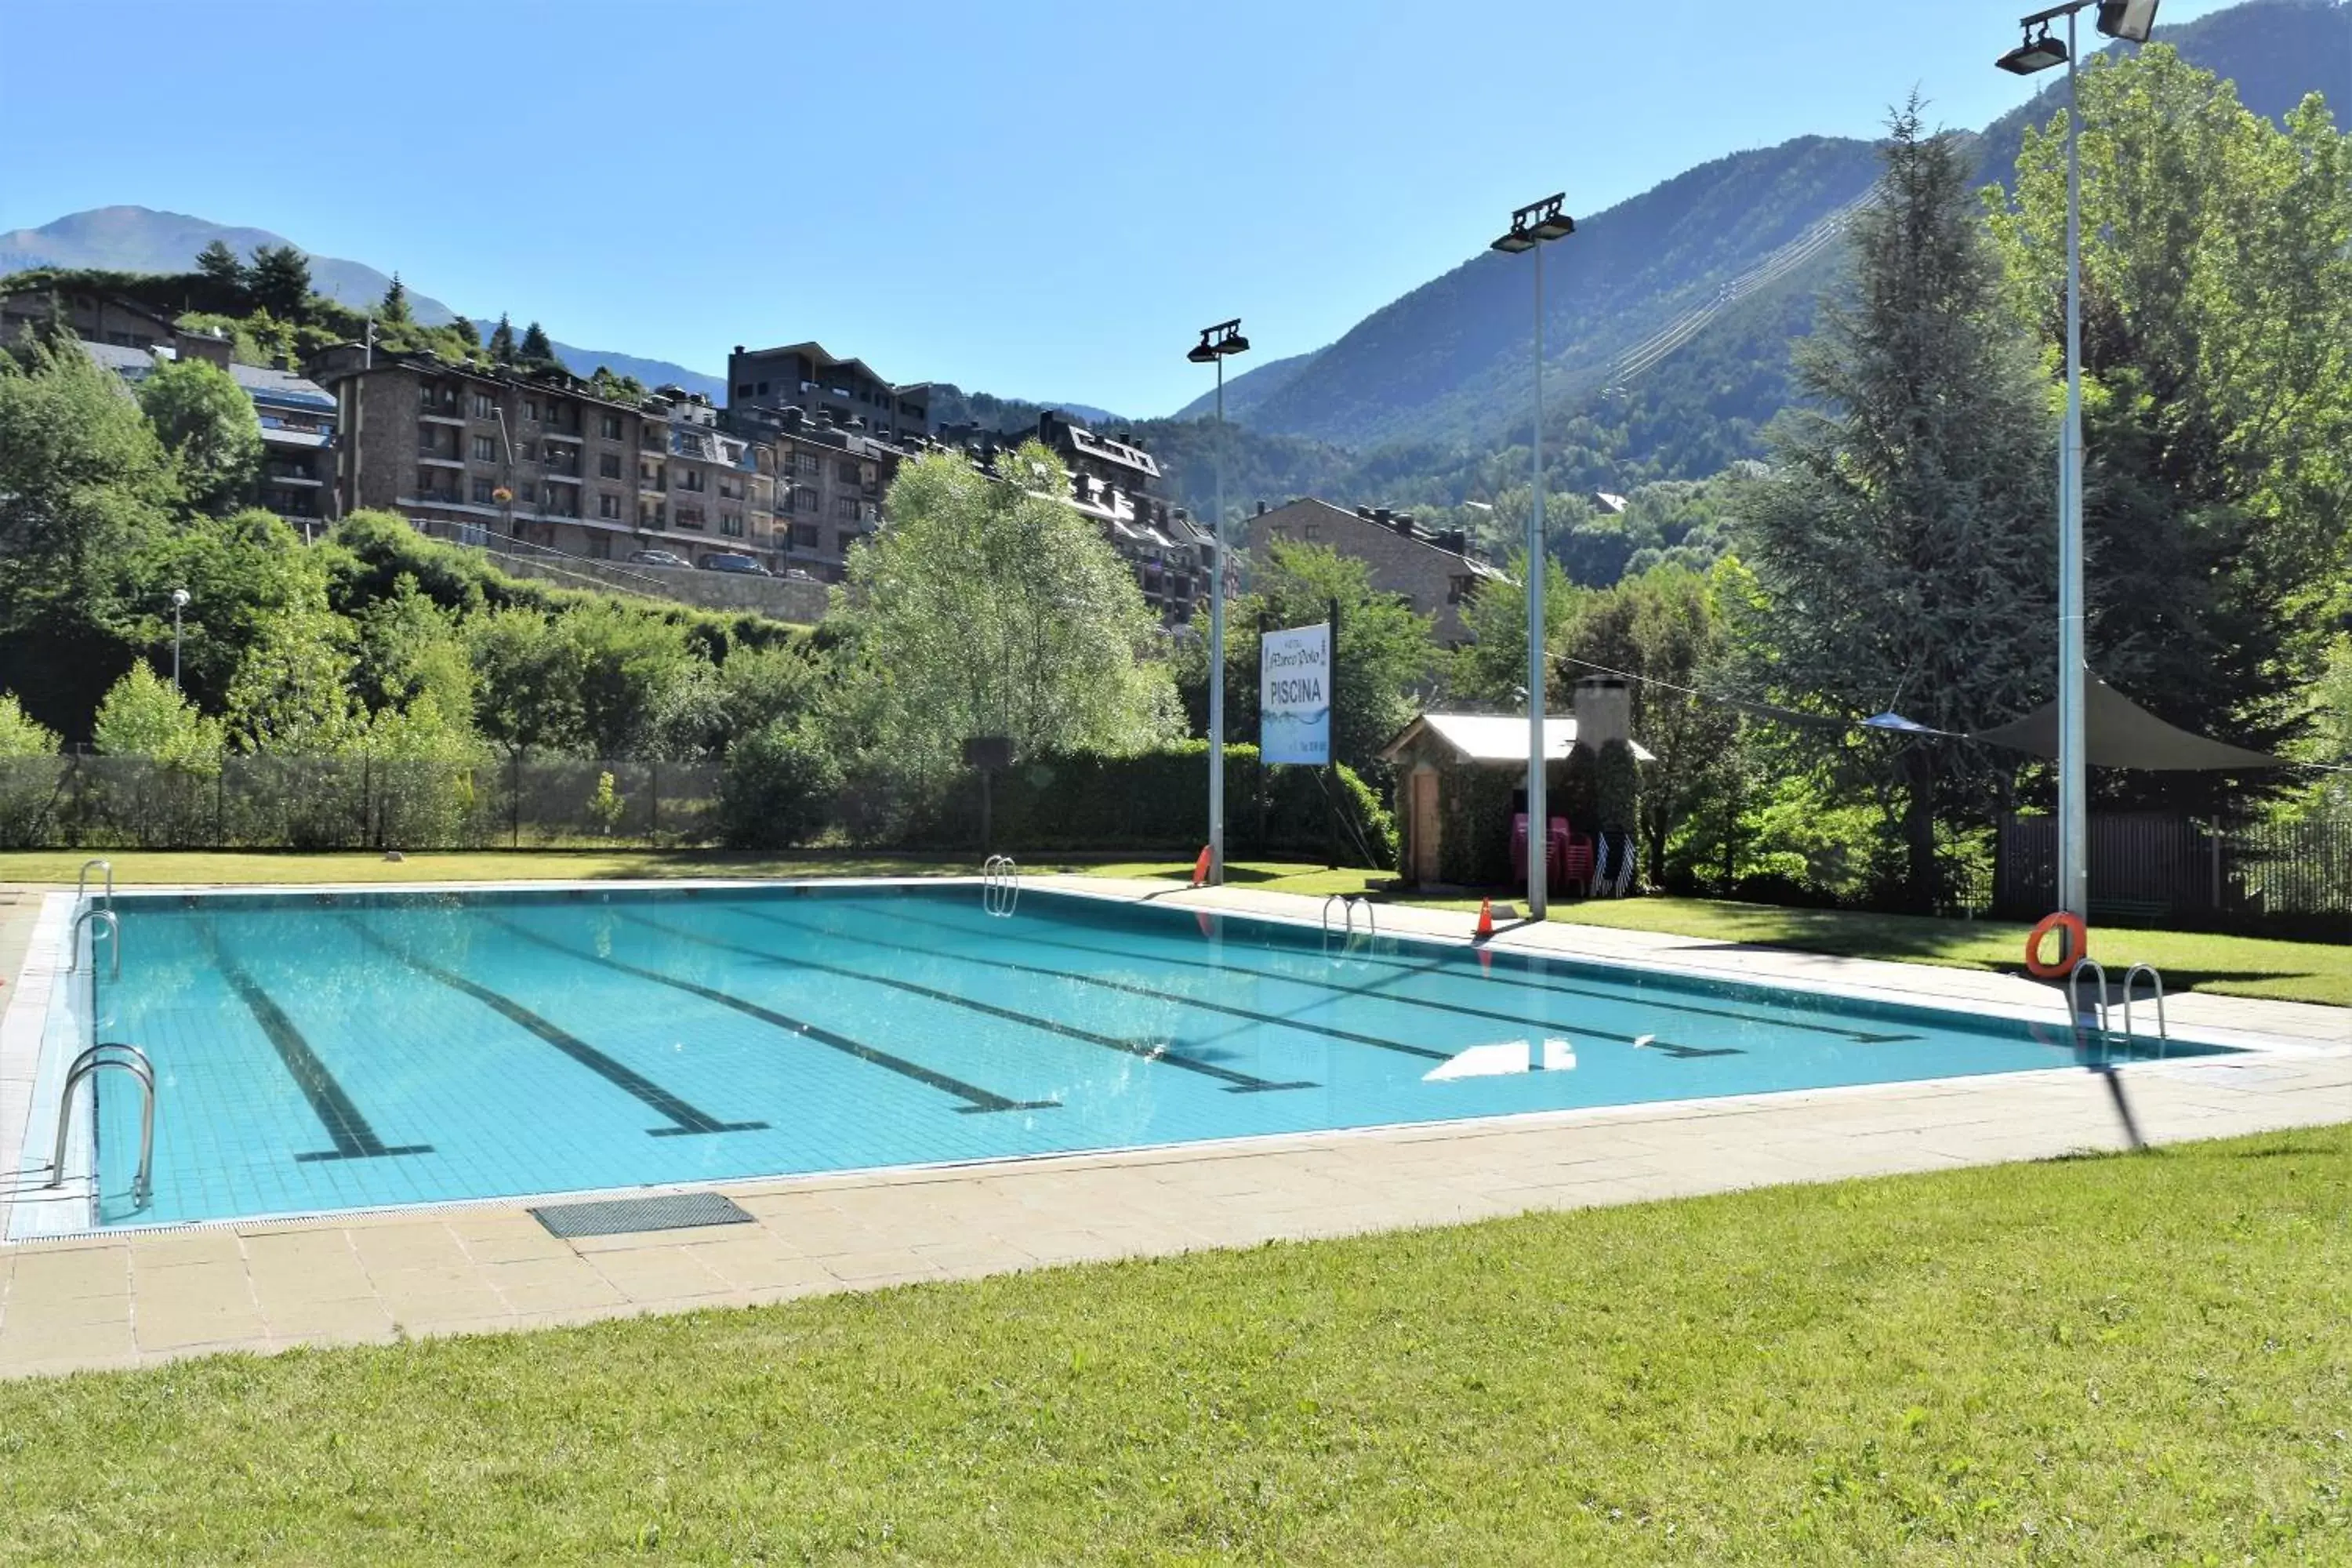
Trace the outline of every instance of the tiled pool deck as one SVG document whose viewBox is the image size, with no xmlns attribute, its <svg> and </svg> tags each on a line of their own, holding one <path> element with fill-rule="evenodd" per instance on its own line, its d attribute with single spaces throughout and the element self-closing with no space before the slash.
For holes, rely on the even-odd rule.
<svg viewBox="0 0 2352 1568">
<path fill-rule="evenodd" d="M 950 1169 L 719 1183 L 755 1224 L 561 1240 L 512 1201 L 367 1215 L 233 1224 L 0 1247 L 0 1376 L 136 1365 L 192 1354 L 533 1327 L 649 1311 L 733 1305 L 1088 1260 L 1306 1238 L 1801 1182 L 1982 1164 L 2127 1146 L 2124 1107 L 2143 1141 L 2158 1143 L 2352 1121 L 2352 1009 L 2189 994 L 2170 999 L 2173 1026 L 2260 1054 L 2127 1067 L 2113 1077 L 2067 1069 L 983 1164 Z M 1502 932 L 1496 944 L 2053 1018 L 2063 1012 L 2051 990 L 1999 975 L 1758 949 L 1689 938 L 1556 924 Z M 0 1170 L 15 1170 L 30 1108 L 34 1012 L 62 961 L 41 890 L 0 889 L 0 973 L 11 978 L 0 1036 Z M 1036 885 L 1313 921 L 1319 900 L 1241 889 L 1171 892 L 1170 884 L 1045 878 Z M 1462 940 L 1471 931 L 1467 915 L 1391 907 L 1379 914 L 1384 930 Z"/>
</svg>

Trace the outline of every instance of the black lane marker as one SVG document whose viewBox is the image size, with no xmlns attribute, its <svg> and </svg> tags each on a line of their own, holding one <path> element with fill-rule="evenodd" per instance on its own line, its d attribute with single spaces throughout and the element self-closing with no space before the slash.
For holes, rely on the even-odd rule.
<svg viewBox="0 0 2352 1568">
<path fill-rule="evenodd" d="M 713 1117 L 518 1003 L 464 976 L 426 961 L 369 931 L 347 916 L 343 919 L 356 936 L 421 973 L 486 1005 L 635 1099 L 672 1123 L 668 1127 L 646 1130 L 651 1137 L 673 1137 L 768 1129 L 767 1121 L 727 1122 Z"/>
<path fill-rule="evenodd" d="M 1704 1056 L 1746 1054 L 1738 1047 L 1720 1047 L 1709 1050 L 1657 1040 L 1654 1037 L 1623 1035 L 1582 1025 L 1528 1019 L 1526 1016 L 1402 996 L 1383 996 L 1378 999 L 1391 1005 L 1499 1021 L 1522 1030 L 1540 1026 L 1565 1035 L 1576 1035 L 1629 1044 L 1643 1038 L 1664 1055 L 1684 1059 Z M 1441 1061 L 1452 1059 L 1451 1054 L 1420 1048 L 1214 1004 L 1083 973 L 1028 967 L 993 959 L 974 959 L 946 952 L 935 956 L 1098 984 L 1259 1020 L 1280 1026 L 1308 1029 Z M 1345 995 L 1364 994 L 1356 988 L 1232 965 L 1226 971 Z M 816 930 L 776 917 L 740 909 L 737 913 L 803 931 Z M 964 935 L 977 934 L 917 916 L 900 916 L 905 920 Z M 877 939 L 852 937 L 845 933 L 828 933 L 845 940 L 873 942 Z M 1074 946 L 1040 942 L 1039 945 Z M 1102 950 L 1082 948 L 1078 951 L 1098 952 Z"/>
<path fill-rule="evenodd" d="M 1301 1031 L 1432 1061 L 1451 1061 L 1452 1053 L 1414 1047 L 1392 1040 L 1322 1025 L 1294 1020 L 1091 974 L 1019 964 L 1002 960 L 971 958 L 950 952 L 936 952 L 931 955 L 962 963 L 1090 984 L 1119 992 L 1177 1003 L 1182 1005 L 1278 1027 Z M 830 931 L 740 908 L 738 914 L 807 933 L 825 935 L 872 945 L 901 947 L 905 944 Z"/>
<path fill-rule="evenodd" d="M 1801 1032 L 1822 1033 L 1865 1044 L 1899 1043 L 1921 1038 L 1920 1035 L 1871 1033 L 1831 1026 L 1780 1020 L 1751 1014 L 1680 1003 L 1644 1001 L 1642 1005 L 1661 1010 L 1754 1023 Z M 1433 974 L 1444 979 L 1470 980 L 1477 978 L 1460 971 L 1458 963 L 1443 959 L 1421 965 L 1396 959 L 1358 956 L 1349 962 L 1378 965 L 1396 972 L 1398 981 L 1418 974 Z M 1179 957 L 1156 961 L 1222 973 L 1240 973 L 1316 986 L 1322 982 L 1234 964 L 1220 964 Z M 1525 988 L 1623 1004 L 1626 998 L 1572 985 L 1556 984 L 1528 974 L 1515 981 Z M 1106 956 L 1128 957 L 1120 952 L 1080 943 L 1036 939 L 1039 944 Z M 963 934 L 972 934 L 968 928 L 906 914 L 902 919 Z"/>
<path fill-rule="evenodd" d="M 885 977 L 858 970 L 765 952 L 705 936 L 617 910 L 618 918 L 674 937 L 767 962 L 878 984 L 1086 1043 L 1221 1080 L 1228 1085 L 1227 1093 L 1253 1093 L 1318 1088 L 1311 1081 L 1274 1082 L 1180 1054 L 1168 1040 L 1137 1040 L 1105 1035 L 961 996 L 915 983 Z"/>
<path fill-rule="evenodd" d="M 1058 1100 L 1014 1100 L 957 1079 L 803 1020 L 796 1019 L 732 995 L 674 976 L 563 945 L 502 917 L 485 913 L 483 918 L 531 942 L 582 962 L 593 963 L 635 977 L 688 993 L 747 1015 L 807 1041 L 852 1056 L 944 1092 L 966 1102 L 956 1109 L 959 1115 L 1060 1108 Z"/>
<path fill-rule="evenodd" d="M 226 956 L 211 921 L 205 921 L 201 927 L 216 967 L 264 1034 L 334 1145 L 331 1150 L 296 1153 L 297 1163 L 394 1157 L 433 1152 L 431 1144 L 386 1146 L 289 1017 L 249 974 Z"/>
</svg>

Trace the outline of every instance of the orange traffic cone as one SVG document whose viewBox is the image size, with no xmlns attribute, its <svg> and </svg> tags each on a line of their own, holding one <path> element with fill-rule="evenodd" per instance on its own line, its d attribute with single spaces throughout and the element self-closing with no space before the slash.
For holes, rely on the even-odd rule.
<svg viewBox="0 0 2352 1568">
<path fill-rule="evenodd" d="M 1196 887 L 1206 885 L 1209 880 L 1211 869 L 1211 848 L 1204 845 L 1196 860 L 1191 885 Z"/>
<path fill-rule="evenodd" d="M 1475 939 L 1482 941 L 1489 938 L 1494 934 L 1495 927 L 1490 898 L 1483 899 L 1475 931 Z"/>
</svg>

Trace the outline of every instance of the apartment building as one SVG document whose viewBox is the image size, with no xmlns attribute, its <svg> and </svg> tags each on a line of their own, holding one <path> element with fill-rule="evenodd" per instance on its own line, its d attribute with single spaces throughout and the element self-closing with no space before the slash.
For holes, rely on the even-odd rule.
<svg viewBox="0 0 2352 1568">
<path fill-rule="evenodd" d="M 843 581 L 850 549 L 881 525 L 883 499 L 907 453 L 833 414 L 812 417 L 798 405 L 780 409 L 738 404 L 724 412 L 720 427 L 772 452 L 775 570 L 803 573 L 825 582 Z"/>
<path fill-rule="evenodd" d="M 1278 540 L 1322 545 L 1369 563 L 1374 587 L 1400 597 L 1415 612 L 1433 615 L 1439 640 L 1454 645 L 1470 639 L 1459 610 L 1482 582 L 1505 580 L 1502 574 L 1470 552 L 1465 534 L 1458 531 L 1432 531 L 1418 525 L 1412 516 L 1382 508 L 1346 508 L 1308 497 L 1271 509 L 1262 500 L 1247 525 L 1248 548 L 1259 555 Z"/>
<path fill-rule="evenodd" d="M 774 516 L 775 447 L 721 429 L 719 410 L 701 395 L 666 385 L 656 392 L 656 405 L 667 420 L 667 452 L 644 451 L 638 456 L 639 518 L 652 527 L 700 541 L 691 559 L 719 552 L 750 554 L 774 572 L 784 569 Z"/>
<path fill-rule="evenodd" d="M 31 288 L 0 294 L 0 342 L 15 344 L 27 331 L 47 331 L 59 320 L 77 340 L 107 347 L 147 351 L 166 349 L 184 357 L 201 358 L 225 368 L 230 363 L 230 344 L 219 334 L 182 331 L 173 315 L 119 295 L 84 290 Z"/>
<path fill-rule="evenodd" d="M 198 356 L 221 364 L 253 401 L 264 447 L 257 498 L 259 504 L 307 532 L 335 515 L 330 509 L 335 441 L 336 401 L 318 384 L 291 373 L 226 361 L 226 342 L 208 337 L 198 337 Z M 119 375 L 129 387 L 134 387 L 160 364 L 181 356 L 189 335 L 181 333 L 182 344 L 176 347 L 158 342 L 139 348 L 87 341 L 80 345 L 93 362 Z M 221 348 L 224 356 L 215 362 L 210 350 Z"/>
<path fill-rule="evenodd" d="M 523 376 L 345 344 L 315 356 L 306 368 L 334 396 L 341 432 L 333 494 L 340 512 L 365 507 L 397 511 L 426 532 L 517 552 L 611 560 L 640 548 L 665 548 L 690 559 L 711 551 L 714 517 L 706 510 L 701 529 L 677 529 L 660 482 L 671 457 L 671 418 L 658 399 L 642 406 L 599 397 L 582 380 L 557 373 Z"/>
<path fill-rule="evenodd" d="M 929 384 L 894 386 L 858 359 L 835 357 L 814 342 L 761 350 L 735 345 L 729 361 L 729 410 L 799 408 L 808 423 L 855 431 L 889 444 L 921 438 L 929 433 Z"/>
</svg>

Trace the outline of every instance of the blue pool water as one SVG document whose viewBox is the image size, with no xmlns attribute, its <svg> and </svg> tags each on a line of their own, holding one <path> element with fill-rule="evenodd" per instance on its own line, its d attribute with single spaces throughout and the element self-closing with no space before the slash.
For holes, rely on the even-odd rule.
<svg viewBox="0 0 2352 1568">
<path fill-rule="evenodd" d="M 100 1111 L 100 1224 L 147 1224 L 1019 1155 L 2066 1066 L 2086 1059 L 2073 1030 L 1992 1019 L 1423 942 L 1328 943 L 1314 929 L 1031 891 L 1011 919 L 991 919 L 971 886 L 122 898 L 123 976 L 99 988 L 100 1037 L 141 1045 L 161 1086 L 152 1203 L 133 1210 L 136 1097 L 121 1077 L 104 1079 Z"/>
</svg>

